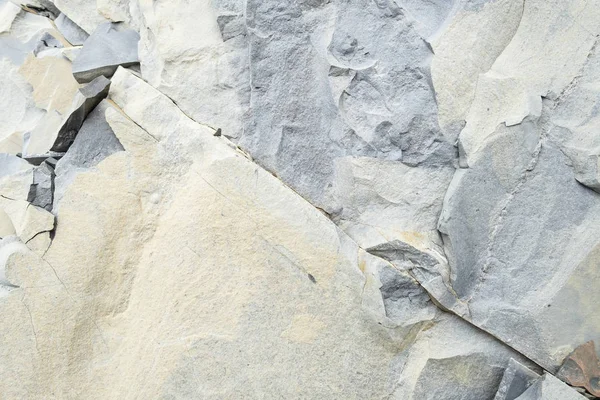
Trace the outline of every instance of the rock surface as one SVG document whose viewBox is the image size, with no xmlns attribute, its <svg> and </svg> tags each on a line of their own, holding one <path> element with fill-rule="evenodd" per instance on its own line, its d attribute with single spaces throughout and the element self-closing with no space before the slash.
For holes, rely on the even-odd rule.
<svg viewBox="0 0 600 400">
<path fill-rule="evenodd" d="M 598 355 L 591 343 L 600 340 L 600 118 L 599 0 L 299 0 L 152 0 L 0 0 L 0 316 L 0 397 L 10 399 L 272 399 L 522 400 L 591 398 L 600 394 Z"/>
</svg>

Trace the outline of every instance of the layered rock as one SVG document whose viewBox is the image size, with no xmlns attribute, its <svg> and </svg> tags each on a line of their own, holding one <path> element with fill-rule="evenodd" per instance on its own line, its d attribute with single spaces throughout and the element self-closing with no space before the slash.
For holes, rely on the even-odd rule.
<svg viewBox="0 0 600 400">
<path fill-rule="evenodd" d="M 6 323 L 0 325 L 0 390 L 3 398 L 272 398 L 513 400 L 591 398 L 598 393 L 598 359 L 592 341 L 600 339 L 597 254 L 600 207 L 598 111 L 598 1 L 480 0 L 431 1 L 401 0 L 254 1 L 38 0 L 25 2 L 0 0 L 0 311 Z"/>
</svg>

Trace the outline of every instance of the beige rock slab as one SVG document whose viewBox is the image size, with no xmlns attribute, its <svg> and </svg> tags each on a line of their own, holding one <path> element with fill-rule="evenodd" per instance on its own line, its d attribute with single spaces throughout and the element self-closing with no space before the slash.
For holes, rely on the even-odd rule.
<svg viewBox="0 0 600 400">
<path fill-rule="evenodd" d="M 51 56 L 39 58 L 30 54 L 20 68 L 19 72 L 33 88 L 33 97 L 37 106 L 50 112 L 55 110 L 62 114 L 67 113 L 72 105 L 75 94 L 78 92 L 79 85 L 73 77 L 71 69 L 71 62 L 67 59 L 61 56 L 55 57 Z"/>
<path fill-rule="evenodd" d="M 18 287 L 0 302 L 0 315 L 15 322 L 0 326 L 0 335 L 12 342 L 0 347 L 0 391 L 9 398 L 111 399 L 156 398 L 381 398 L 389 392 L 393 379 L 388 367 L 400 345 L 362 308 L 361 294 L 366 280 L 358 267 L 359 249 L 323 215 L 273 177 L 212 133 L 175 111 L 173 103 L 158 116 L 170 128 L 155 136 L 158 125 L 149 117 L 146 127 L 137 117 L 148 111 L 145 92 L 153 92 L 147 85 L 122 70 L 114 81 L 116 101 L 141 127 L 117 111 L 107 112 L 107 120 L 127 151 L 114 154 L 100 163 L 95 171 L 79 174 L 62 199 L 56 235 L 44 261 L 32 252 L 12 256 L 6 277 Z"/>
</svg>

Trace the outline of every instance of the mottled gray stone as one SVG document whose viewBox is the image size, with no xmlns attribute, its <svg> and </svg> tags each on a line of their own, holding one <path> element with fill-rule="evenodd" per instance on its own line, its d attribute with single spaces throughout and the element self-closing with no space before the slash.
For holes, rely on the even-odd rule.
<svg viewBox="0 0 600 400">
<path fill-rule="evenodd" d="M 507 367 L 505 371 L 494 400 L 514 400 L 526 391 L 540 376 L 540 375 L 531 370 L 514 359 L 510 359 Z"/>
<path fill-rule="evenodd" d="M 75 99 L 71 114 L 61 126 L 51 151 L 58 152 L 66 152 L 74 140 L 87 115 L 107 96 L 110 86 L 110 80 L 100 75 L 85 86 L 81 88 Z"/>
<path fill-rule="evenodd" d="M 593 266 L 599 259 L 600 237 L 600 196 L 580 184 L 574 178 L 568 157 L 551 141 L 543 137 L 544 124 L 530 121 L 510 128 L 501 126 L 470 168 L 458 170 L 448 190 L 439 224 L 451 270 L 451 286 L 459 301 L 468 306 L 467 319 L 509 344 L 551 372 L 556 372 L 564 357 L 577 343 L 598 338 L 600 334 L 600 320 L 589 318 L 600 298 L 600 293 L 595 289 L 600 281 L 600 276 Z"/>
<path fill-rule="evenodd" d="M 65 38 L 74 46 L 83 45 L 89 36 L 89 34 L 68 18 L 65 14 L 61 13 L 55 20 L 55 24 L 58 29 Z"/>
<path fill-rule="evenodd" d="M 83 44 L 83 48 L 76 58 L 73 63 L 73 74 L 77 81 L 81 83 L 89 82 L 102 75 L 109 78 L 113 75 L 119 65 L 128 66 L 139 63 L 138 52 L 138 42 L 140 38 L 137 32 L 127 28 L 122 23 L 105 23 L 98 26 L 98 27 Z"/>
<path fill-rule="evenodd" d="M 586 398 L 550 374 L 546 373 L 534 383 L 520 396 L 515 400 L 585 400 Z"/>
<path fill-rule="evenodd" d="M 33 181 L 31 185 L 27 200 L 32 204 L 48 211 L 52 210 L 54 194 L 54 184 L 55 172 L 51 165 L 43 162 L 40 166 L 35 168 L 33 172 Z"/>
</svg>

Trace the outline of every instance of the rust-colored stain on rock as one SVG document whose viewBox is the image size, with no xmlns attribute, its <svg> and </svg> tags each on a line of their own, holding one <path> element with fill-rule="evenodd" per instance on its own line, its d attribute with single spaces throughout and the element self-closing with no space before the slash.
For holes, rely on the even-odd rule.
<svg viewBox="0 0 600 400">
<path fill-rule="evenodd" d="M 594 341 L 590 341 L 575 349 L 564 361 L 557 375 L 562 380 L 573 386 L 579 387 L 583 387 L 595 396 L 600 396 L 600 363 L 596 351 Z"/>
</svg>

